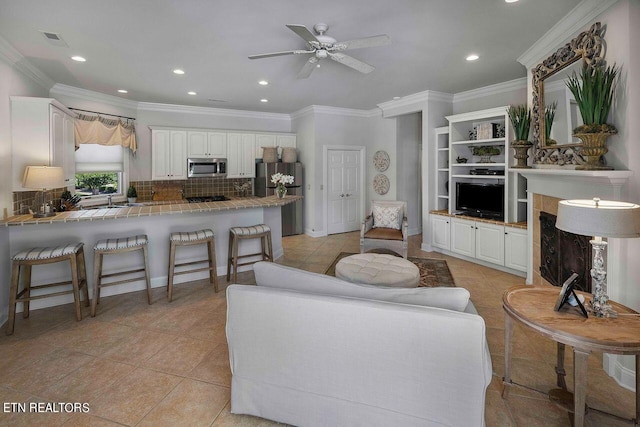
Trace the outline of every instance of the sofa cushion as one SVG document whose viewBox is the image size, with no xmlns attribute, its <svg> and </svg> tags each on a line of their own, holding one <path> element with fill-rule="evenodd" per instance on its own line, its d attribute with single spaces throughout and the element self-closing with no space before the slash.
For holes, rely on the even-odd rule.
<svg viewBox="0 0 640 427">
<path fill-rule="evenodd" d="M 469 303 L 470 292 L 463 288 L 453 287 L 389 288 L 351 283 L 326 275 L 306 271 L 268 262 L 257 262 L 253 267 L 257 286 L 263 286 L 300 291 L 318 294 L 341 296 L 398 303 L 442 308 L 457 311 L 465 311 Z"/>
<path fill-rule="evenodd" d="M 384 206 L 374 205 L 372 211 L 373 216 L 374 220 L 373 223 L 373 227 L 376 228 L 380 227 L 384 228 L 401 229 L 402 214 L 403 210 L 402 207 Z"/>
</svg>

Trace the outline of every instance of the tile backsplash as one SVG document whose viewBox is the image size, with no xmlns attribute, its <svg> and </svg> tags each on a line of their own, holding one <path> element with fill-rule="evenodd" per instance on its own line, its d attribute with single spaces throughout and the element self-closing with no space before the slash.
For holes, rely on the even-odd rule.
<svg viewBox="0 0 640 427">
<path fill-rule="evenodd" d="M 151 201 L 154 185 L 161 183 L 182 184 L 184 189 L 184 197 L 194 197 L 216 195 L 224 195 L 230 197 L 237 197 L 253 195 L 253 179 L 239 178 L 234 179 L 216 178 L 193 178 L 186 180 L 154 181 L 131 181 L 131 184 L 136 188 L 138 196 L 138 202 Z M 36 212 L 36 206 L 40 206 L 42 202 L 42 191 L 13 192 L 13 215 L 28 214 L 30 209 Z M 45 200 L 49 201 L 53 200 L 56 208 L 60 206 L 60 197 L 65 188 L 59 188 L 45 191 Z M 243 183 L 248 183 L 248 189 L 245 191 L 238 189 Z"/>
</svg>

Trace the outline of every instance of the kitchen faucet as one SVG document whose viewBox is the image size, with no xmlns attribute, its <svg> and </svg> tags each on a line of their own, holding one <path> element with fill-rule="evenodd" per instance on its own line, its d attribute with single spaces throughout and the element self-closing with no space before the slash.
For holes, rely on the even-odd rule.
<svg viewBox="0 0 640 427">
<path fill-rule="evenodd" d="M 112 205 L 112 195 L 108 194 L 110 195 L 107 195 L 108 202 L 108 206 L 111 207 Z"/>
</svg>

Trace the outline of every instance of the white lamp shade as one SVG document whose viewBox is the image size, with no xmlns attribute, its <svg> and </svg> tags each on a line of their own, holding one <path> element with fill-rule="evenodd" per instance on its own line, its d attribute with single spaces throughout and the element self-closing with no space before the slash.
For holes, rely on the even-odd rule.
<svg viewBox="0 0 640 427">
<path fill-rule="evenodd" d="M 64 187 L 65 185 L 63 168 L 59 167 L 37 166 L 27 166 L 23 178 L 23 187 L 37 189 L 48 189 Z"/>
<path fill-rule="evenodd" d="M 564 200 L 559 202 L 556 227 L 561 230 L 581 235 L 615 238 L 633 238 L 640 237 L 640 206 L 632 203 L 615 201 L 604 201 L 597 199 L 591 200 Z"/>
</svg>

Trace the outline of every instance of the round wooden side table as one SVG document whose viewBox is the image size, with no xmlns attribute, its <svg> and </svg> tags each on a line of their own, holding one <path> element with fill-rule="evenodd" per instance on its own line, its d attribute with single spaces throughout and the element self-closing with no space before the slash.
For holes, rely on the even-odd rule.
<svg viewBox="0 0 640 427">
<path fill-rule="evenodd" d="M 512 385 L 510 369 L 514 320 L 558 343 L 558 365 L 556 369 L 558 384 L 566 393 L 564 362 L 564 345 L 573 346 L 574 358 L 574 391 L 573 398 L 574 426 L 584 426 L 585 411 L 576 409 L 585 407 L 588 359 L 589 354 L 594 351 L 606 353 L 635 355 L 636 373 L 640 373 L 640 314 L 626 306 L 610 301 L 611 305 L 618 313 L 619 318 L 599 318 L 592 316 L 585 318 L 571 308 L 555 312 L 554 307 L 561 288 L 551 287 L 537 287 L 524 285 L 508 289 L 503 295 L 503 307 L 505 311 L 505 375 L 503 381 L 505 387 Z M 633 421 L 638 427 L 640 418 L 640 375 L 636 374 L 636 411 Z M 586 303 L 590 298 L 590 294 L 578 292 L 585 296 Z"/>
</svg>

